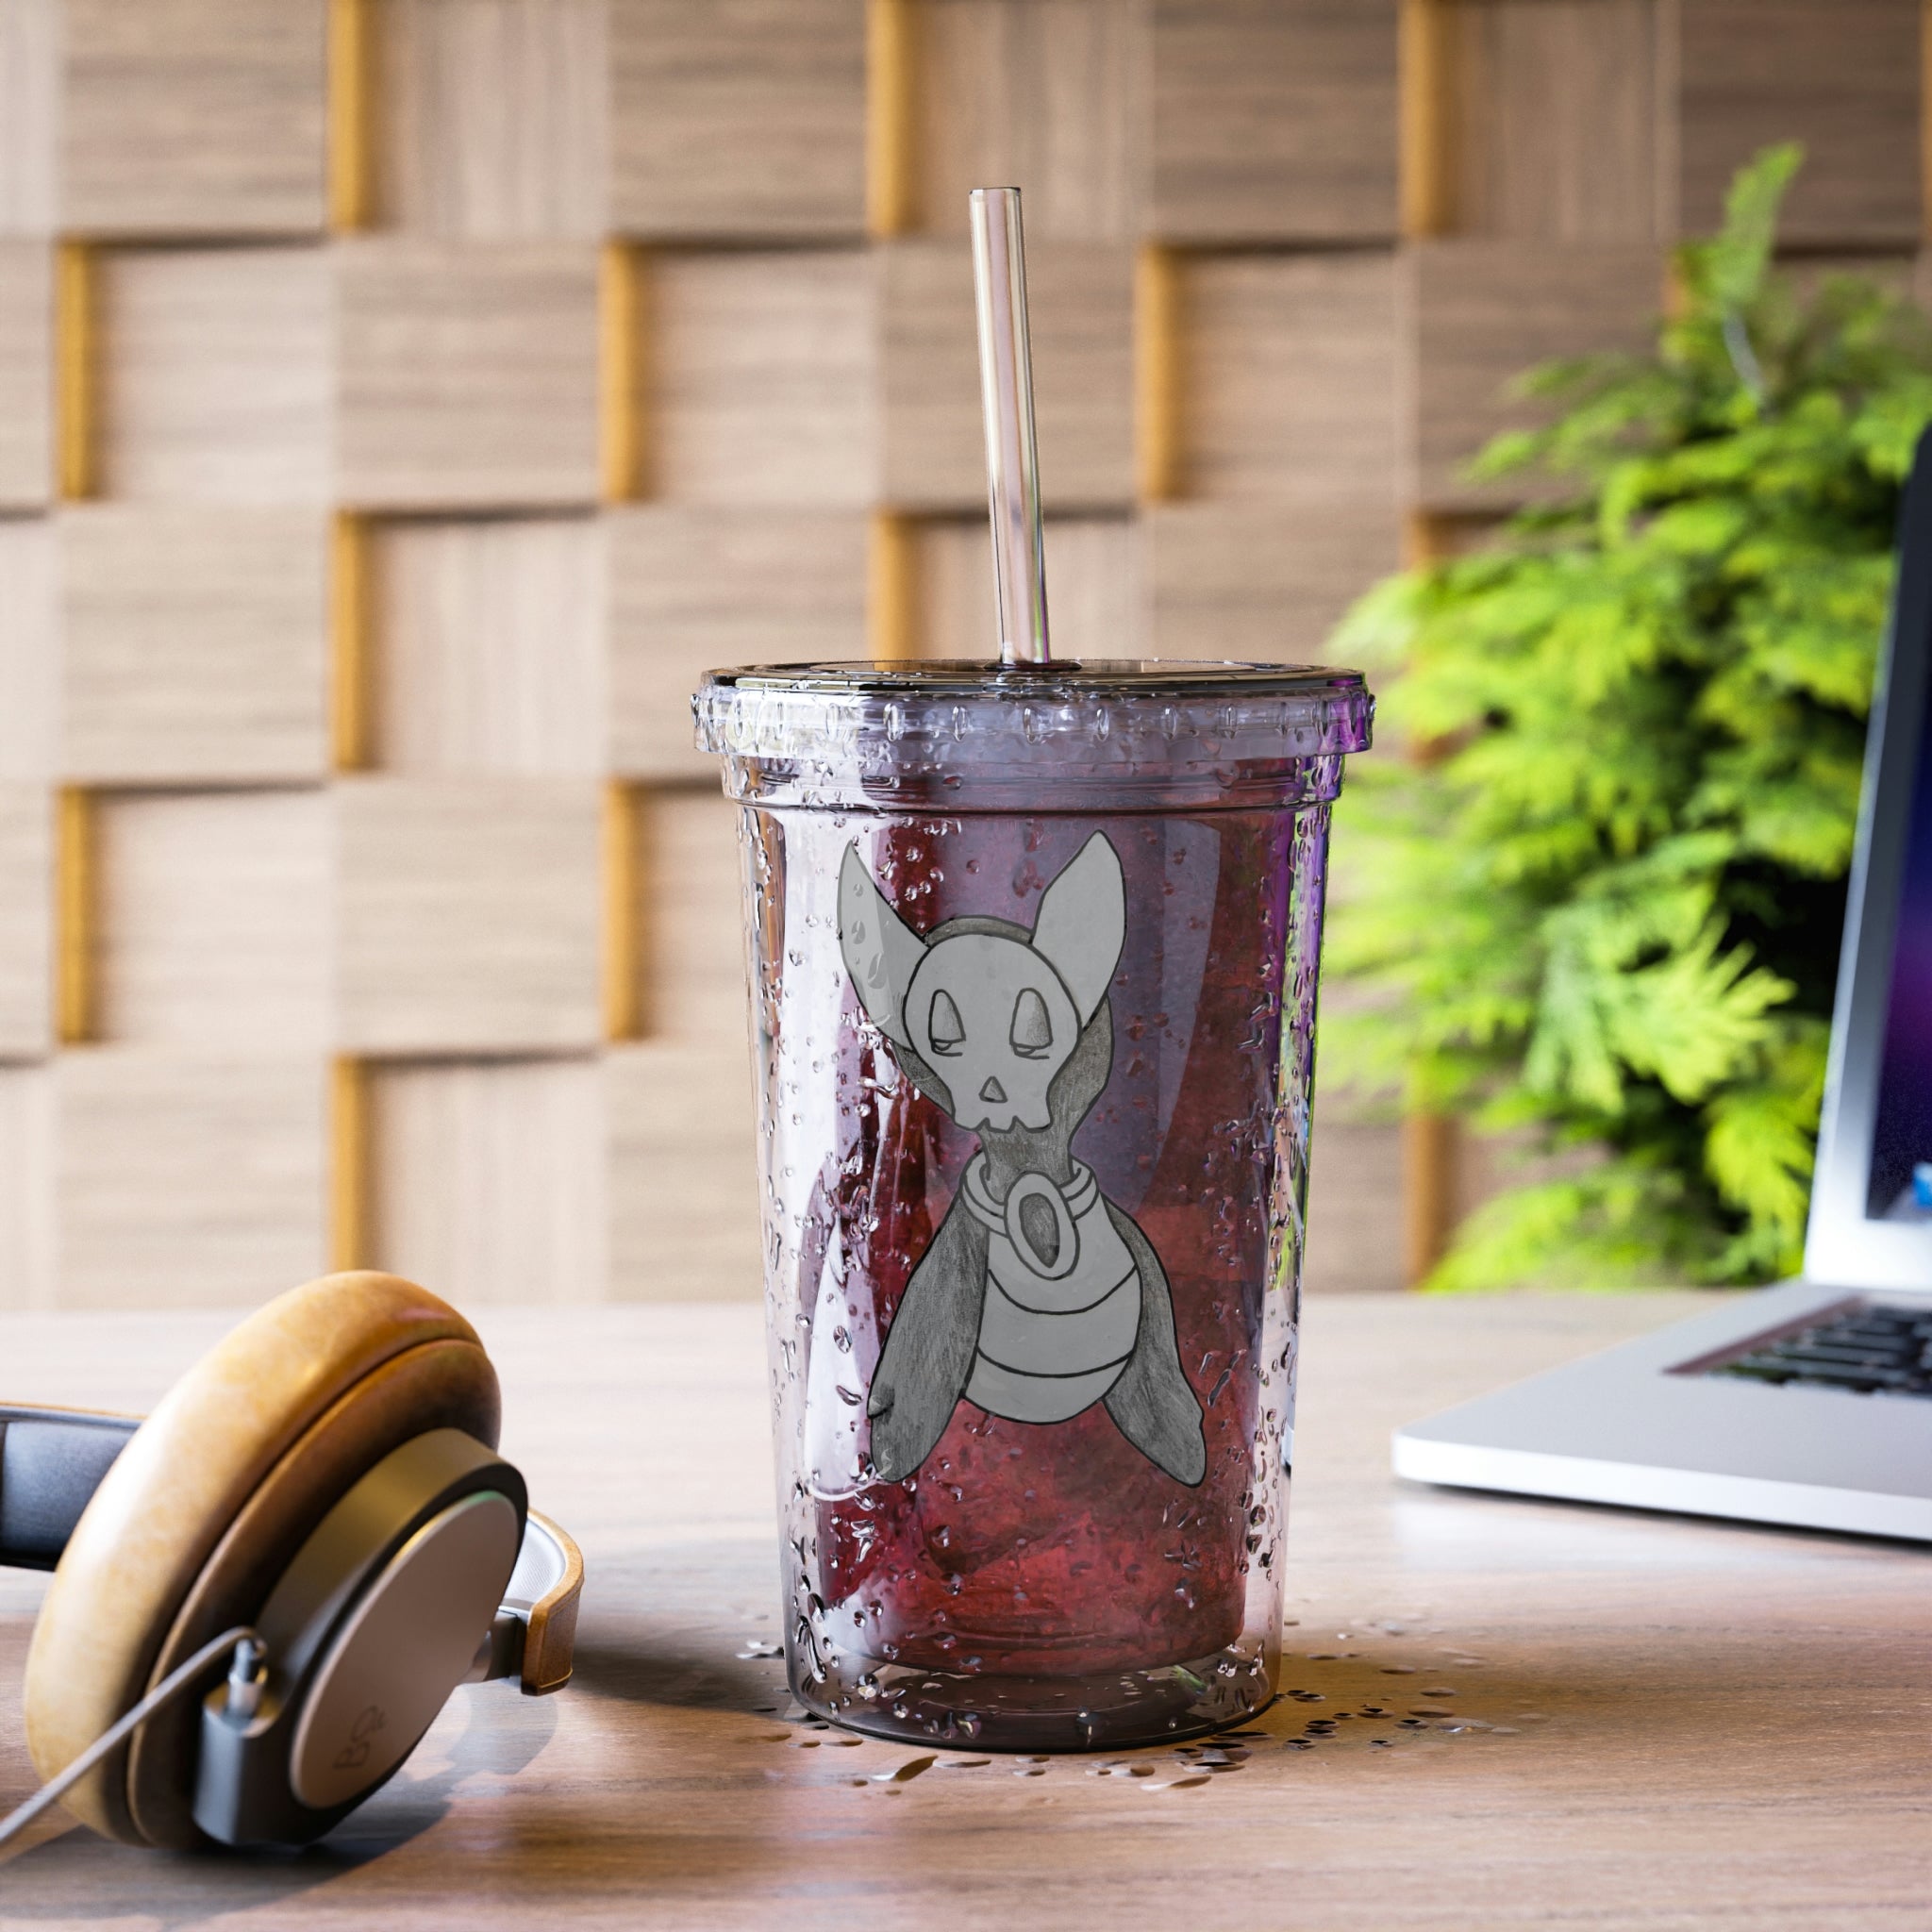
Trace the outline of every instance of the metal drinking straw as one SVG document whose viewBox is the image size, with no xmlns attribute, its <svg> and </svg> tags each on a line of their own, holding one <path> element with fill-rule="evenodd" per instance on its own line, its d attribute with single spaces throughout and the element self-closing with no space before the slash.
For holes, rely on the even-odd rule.
<svg viewBox="0 0 1932 1932">
<path fill-rule="evenodd" d="M 1004 663 L 1044 663 L 1050 657 L 1019 189 L 985 188 L 972 191 L 970 200 L 981 379 L 1001 658 Z"/>
</svg>

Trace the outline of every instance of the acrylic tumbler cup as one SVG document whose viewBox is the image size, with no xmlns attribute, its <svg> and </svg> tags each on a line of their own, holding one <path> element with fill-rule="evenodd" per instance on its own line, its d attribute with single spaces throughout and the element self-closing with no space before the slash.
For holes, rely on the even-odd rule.
<svg viewBox="0 0 1932 1932">
<path fill-rule="evenodd" d="M 709 674 L 695 702 L 700 745 L 719 755 L 741 819 L 788 1667 L 799 1701 L 838 1724 L 899 1738 L 1020 1750 L 1107 1747 L 1191 1735 L 1241 1720 L 1275 1692 L 1319 947 L 1329 813 L 1346 754 L 1368 746 L 1372 703 L 1357 674 L 1277 666 L 1094 661 L 1005 667 L 939 663 L 777 667 Z"/>
</svg>

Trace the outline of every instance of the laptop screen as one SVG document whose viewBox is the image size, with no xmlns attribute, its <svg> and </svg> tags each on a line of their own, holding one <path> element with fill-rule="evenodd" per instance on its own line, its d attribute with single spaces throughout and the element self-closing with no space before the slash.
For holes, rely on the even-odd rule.
<svg viewBox="0 0 1932 1932">
<path fill-rule="evenodd" d="M 1853 1289 L 1892 1288 L 1932 1292 L 1932 427 L 1922 434 L 1902 505 L 1892 607 L 1874 694 L 1806 1249 L 1807 1276 Z"/>
<path fill-rule="evenodd" d="M 1921 721 L 1900 886 L 1897 924 L 1877 1072 L 1877 1093 L 1866 1211 L 1871 1219 L 1932 1223 L 1932 707 Z"/>
</svg>

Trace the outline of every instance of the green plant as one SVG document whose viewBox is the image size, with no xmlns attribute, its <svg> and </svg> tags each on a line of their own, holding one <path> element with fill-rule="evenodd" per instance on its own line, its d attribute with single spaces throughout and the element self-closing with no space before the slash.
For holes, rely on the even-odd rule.
<svg viewBox="0 0 1932 1932">
<path fill-rule="evenodd" d="M 1906 302 L 1864 281 L 1823 278 L 1808 291 L 1770 267 L 1777 208 L 1800 155 L 1789 147 L 1761 154 L 1735 181 L 1723 233 L 1677 253 L 1675 312 L 1659 323 L 1654 354 L 1549 366 L 1523 385 L 1562 410 L 1547 428 L 1498 438 L 1473 466 L 1485 477 L 1536 469 L 1557 480 L 1557 496 L 1511 517 L 1472 554 L 1402 575 L 1373 591 L 1343 624 L 1336 654 L 1397 668 L 1382 713 L 1412 753 L 1361 764 L 1337 828 L 1349 882 L 1333 916 L 1329 973 L 1358 991 L 1324 1029 L 1324 1068 L 1401 1092 L 1410 1108 L 1458 1110 L 1567 1158 L 1472 1216 L 1429 1285 L 1467 1289 L 1524 1281 L 1760 1280 L 1795 1265 L 1802 1241 L 1874 652 L 1885 618 L 1897 499 L 1918 429 L 1932 414 L 1932 338 Z"/>
</svg>

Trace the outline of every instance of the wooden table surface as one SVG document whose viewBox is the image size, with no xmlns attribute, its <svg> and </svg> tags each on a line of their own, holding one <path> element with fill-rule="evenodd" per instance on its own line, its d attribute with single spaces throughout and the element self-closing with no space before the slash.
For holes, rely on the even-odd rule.
<svg viewBox="0 0 1932 1932">
<path fill-rule="evenodd" d="M 325 1845 L 294 1857 L 144 1855 L 53 1826 L 0 1867 L 0 1925 L 164 1927 L 691 1926 L 1097 1926 L 1350 1928 L 1932 1926 L 1932 1555 L 1903 1545 L 1421 1490 L 1390 1478 L 1387 1434 L 1397 1422 L 1684 1313 L 1692 1296 L 1445 1301 L 1340 1296 L 1307 1307 L 1291 1537 L 1288 1682 L 1327 1701 L 1278 1703 L 1243 1764 L 1198 1783 L 1170 1749 L 1144 1753 L 1151 1775 L 1098 1775 L 1079 1757 L 1024 1767 L 1003 1758 L 891 1778 L 920 1753 L 787 1723 L 781 1666 L 757 1654 L 777 1636 L 775 1566 L 758 1311 L 738 1307 L 488 1311 L 478 1320 L 506 1380 L 507 1438 L 541 1505 L 575 1530 L 590 1564 L 576 1684 L 560 1697 L 526 1701 L 500 1685 L 461 1690 L 403 1774 Z M 0 1318 L 0 1394 L 140 1407 L 225 1325 L 218 1317 Z M 41 1579 L 0 1576 L 0 1807 L 28 1790 L 17 1688 Z M 1294 1748 L 1307 1720 L 1363 1705 L 1455 1713 L 1415 1732 L 1356 1716 L 1313 1750 Z"/>
</svg>

